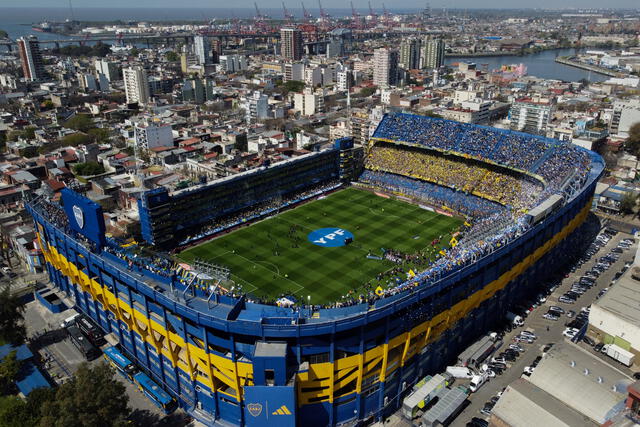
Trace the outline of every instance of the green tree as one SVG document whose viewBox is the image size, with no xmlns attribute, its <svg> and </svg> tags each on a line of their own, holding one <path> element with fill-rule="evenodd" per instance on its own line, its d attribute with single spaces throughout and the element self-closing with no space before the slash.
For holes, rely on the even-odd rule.
<svg viewBox="0 0 640 427">
<path fill-rule="evenodd" d="M 640 155 L 640 122 L 637 122 L 630 127 L 629 131 L 629 135 L 625 143 L 626 149 L 635 155 Z"/>
<path fill-rule="evenodd" d="M 35 137 L 35 133 L 36 127 L 31 126 L 26 128 L 25 128 L 22 133 L 23 133 L 23 137 L 28 140 L 34 139 Z"/>
<path fill-rule="evenodd" d="M 23 157 L 28 158 L 36 157 L 39 154 L 38 147 L 34 146 L 28 146 L 19 150 L 19 154 Z"/>
<path fill-rule="evenodd" d="M 8 33 L 4 30 L 0 30 L 0 38 L 8 38 Z"/>
<path fill-rule="evenodd" d="M 13 394 L 14 384 L 18 377 L 22 364 L 16 357 L 16 351 L 12 350 L 0 363 L 0 392 L 3 394 Z"/>
<path fill-rule="evenodd" d="M 102 165 L 96 162 L 88 162 L 84 163 L 80 163 L 74 166 L 73 170 L 75 174 L 83 176 L 91 176 L 101 174 L 105 172 L 105 171 Z"/>
<path fill-rule="evenodd" d="M 376 92 L 377 88 L 378 87 L 372 86 L 370 87 L 366 87 L 360 90 L 360 91 L 358 94 L 359 96 L 364 97 L 368 97 L 372 95 Z"/>
<path fill-rule="evenodd" d="M 15 345 L 22 344 L 26 336 L 26 330 L 23 321 L 24 305 L 20 302 L 19 298 L 10 294 L 10 286 L 5 286 L 0 292 L 0 340 Z"/>
<path fill-rule="evenodd" d="M 64 125 L 65 127 L 83 132 L 86 132 L 95 127 L 92 118 L 85 114 L 78 114 L 73 117 L 65 122 Z"/>
<path fill-rule="evenodd" d="M 129 53 L 130 53 L 131 56 L 138 56 L 140 52 L 139 49 L 138 49 L 134 47 L 134 48 L 131 49 Z"/>
<path fill-rule="evenodd" d="M 103 363 L 93 367 L 83 362 L 78 369 L 74 378 L 70 381 L 60 386 L 55 393 L 55 399 L 44 402 L 41 408 L 41 416 L 38 426 L 43 427 L 73 426 L 84 427 L 103 427 L 122 426 L 126 425 L 126 418 L 130 412 L 125 386 L 114 378 L 114 373 L 108 365 Z"/>
<path fill-rule="evenodd" d="M 70 146 L 74 147 L 79 145 L 91 143 L 92 141 L 92 137 L 86 134 L 82 133 L 76 133 L 74 134 L 68 135 L 62 138 L 59 142 L 64 146 Z"/>
<path fill-rule="evenodd" d="M 31 417 L 28 410 L 27 405 L 23 400 L 16 396 L 4 396 L 0 398 L 0 426 L 7 427 L 24 427 L 33 426 L 34 424 L 29 421 Z"/>
<path fill-rule="evenodd" d="M 109 140 L 110 133 L 108 129 L 100 128 L 93 128 L 88 131 L 88 134 L 92 137 L 95 142 L 102 143 L 108 142 Z"/>
<path fill-rule="evenodd" d="M 620 203 L 620 212 L 627 214 L 632 214 L 636 205 L 637 200 L 637 196 L 630 192 L 624 194 L 623 198 Z"/>
<path fill-rule="evenodd" d="M 165 53 L 165 59 L 170 62 L 176 62 L 180 60 L 180 58 L 178 54 L 176 52 L 172 51 L 169 51 Z"/>
<path fill-rule="evenodd" d="M 284 89 L 288 92 L 302 92 L 305 86 L 305 82 L 299 81 L 290 80 L 283 84 Z"/>
</svg>

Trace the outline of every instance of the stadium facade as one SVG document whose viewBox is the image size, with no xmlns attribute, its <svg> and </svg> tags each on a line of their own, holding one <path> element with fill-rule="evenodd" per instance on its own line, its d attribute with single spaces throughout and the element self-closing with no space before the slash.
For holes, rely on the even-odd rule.
<svg viewBox="0 0 640 427">
<path fill-rule="evenodd" d="M 27 207 L 35 222 L 51 282 L 74 299 L 78 307 L 120 342 L 121 348 L 198 419 L 207 424 L 302 426 L 348 425 L 379 419 L 395 411 L 416 380 L 439 371 L 473 339 L 497 324 L 514 302 L 536 293 L 539 285 L 564 262 L 564 255 L 572 249 L 579 229 L 591 209 L 595 186 L 605 167 L 599 155 L 558 142 L 523 134 L 402 114 L 385 116 L 374 135 L 368 149 L 379 143 L 411 147 L 466 162 L 482 162 L 533 177 L 552 190 L 526 215 L 527 227 L 498 241 L 489 249 L 434 274 L 416 276 L 411 282 L 384 296 L 343 307 L 321 309 L 304 307 L 285 308 L 254 303 L 245 296 L 236 297 L 183 283 L 159 270 L 131 268 L 131 263 L 108 247 L 100 207 L 67 189 L 63 195 L 66 218 L 51 204 L 36 198 Z M 219 220 L 247 207 L 253 197 L 259 202 L 276 197 L 281 204 L 293 204 L 352 179 L 358 152 L 340 142 L 336 148 L 209 185 L 172 195 L 161 189 L 148 192 L 139 203 L 143 233 L 150 242 L 173 246 L 190 241 L 195 223 Z M 260 192 L 245 198 L 239 196 L 260 183 L 267 183 Z M 404 180 L 393 177 L 394 186 L 385 189 L 400 194 Z M 369 173 L 362 184 L 379 188 Z M 483 147 L 465 143 L 481 136 Z M 582 159 L 583 163 L 567 166 L 560 162 Z M 261 215 L 254 210 L 241 221 Z M 203 208 L 202 213 L 190 214 L 195 206 Z M 212 197 L 212 191 L 228 198 Z"/>
</svg>

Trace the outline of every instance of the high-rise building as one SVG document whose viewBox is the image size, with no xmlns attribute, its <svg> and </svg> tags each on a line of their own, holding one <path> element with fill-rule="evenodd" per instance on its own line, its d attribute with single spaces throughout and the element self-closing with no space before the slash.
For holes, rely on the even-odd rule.
<svg viewBox="0 0 640 427">
<path fill-rule="evenodd" d="M 247 97 L 244 102 L 245 118 L 248 124 L 254 123 L 260 120 L 266 119 L 269 117 L 268 96 L 260 91 L 255 91 Z"/>
<path fill-rule="evenodd" d="M 187 102 L 191 102 L 197 104 L 203 104 L 206 100 L 205 87 L 201 78 L 194 78 L 192 79 L 185 79 L 183 83 L 182 90 L 183 101 Z"/>
<path fill-rule="evenodd" d="M 103 59 L 99 60 L 96 60 L 94 65 L 97 73 L 102 74 L 106 77 L 109 82 L 114 82 L 112 81 L 120 80 L 120 76 L 119 69 L 118 65 L 114 62 Z"/>
<path fill-rule="evenodd" d="M 284 59 L 289 60 L 300 60 L 303 55 L 303 42 L 302 31 L 297 28 L 283 28 L 280 30 L 281 36 L 281 54 Z"/>
<path fill-rule="evenodd" d="M 324 97 L 325 93 L 321 88 L 314 91 L 310 88 L 305 88 L 303 93 L 294 93 L 294 108 L 299 111 L 301 115 L 308 116 L 316 114 L 320 112 L 324 112 Z"/>
<path fill-rule="evenodd" d="M 444 57 L 445 45 L 443 39 L 425 39 L 422 45 L 422 51 L 420 57 L 420 68 L 424 69 L 426 68 L 433 69 L 441 67 L 444 63 Z"/>
<path fill-rule="evenodd" d="M 553 109 L 553 104 L 547 99 L 539 99 L 523 98 L 515 101 L 512 105 L 509 112 L 510 124 L 510 129 L 541 135 L 545 135 L 548 126 L 552 117 Z"/>
<path fill-rule="evenodd" d="M 396 86 L 398 79 L 398 51 L 387 48 L 381 48 L 375 50 L 374 54 L 373 65 L 374 70 L 373 75 L 373 84 L 379 87 L 383 87 Z"/>
<path fill-rule="evenodd" d="M 145 121 L 135 125 L 134 133 L 135 135 L 135 143 L 139 148 L 146 149 L 151 149 L 159 147 L 169 147 L 173 146 L 173 135 L 171 126 L 160 122 L 150 121 Z"/>
<path fill-rule="evenodd" d="M 22 67 L 24 76 L 27 81 L 34 81 L 42 79 L 44 76 L 44 65 L 40 51 L 37 37 L 33 36 L 23 37 L 17 39 L 20 60 L 21 58 Z"/>
<path fill-rule="evenodd" d="M 418 69 L 420 66 L 421 40 L 416 38 L 404 39 L 400 46 L 399 57 L 399 66 L 407 70 Z"/>
<path fill-rule="evenodd" d="M 209 41 L 205 36 L 198 35 L 194 37 L 194 50 L 200 64 L 209 64 L 211 61 L 211 45 Z"/>
<path fill-rule="evenodd" d="M 128 104 L 136 103 L 141 104 L 147 104 L 150 98 L 149 91 L 149 86 L 146 72 L 140 65 L 135 67 L 125 68 L 123 72 L 124 83 L 126 96 L 126 100 Z"/>
<path fill-rule="evenodd" d="M 97 91 L 98 89 L 98 82 L 95 77 L 91 74 L 87 73 L 80 73 L 77 75 L 80 88 L 86 92 Z"/>
<path fill-rule="evenodd" d="M 284 76 L 283 80 L 285 83 L 289 81 L 304 81 L 305 77 L 305 68 L 304 64 L 300 63 L 286 63 L 283 68 L 284 72 Z"/>
<path fill-rule="evenodd" d="M 223 55 L 219 57 L 219 63 L 222 70 L 226 72 L 233 73 L 238 71 L 242 71 L 247 69 L 247 62 L 244 55 L 233 54 L 235 55 Z"/>
</svg>

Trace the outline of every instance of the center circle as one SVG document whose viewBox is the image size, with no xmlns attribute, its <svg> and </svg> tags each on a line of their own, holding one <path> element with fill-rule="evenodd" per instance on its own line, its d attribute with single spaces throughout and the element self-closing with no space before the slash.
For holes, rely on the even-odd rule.
<svg viewBox="0 0 640 427">
<path fill-rule="evenodd" d="M 325 247 L 337 247 L 344 246 L 352 241 L 355 236 L 347 230 L 340 228 L 331 227 L 329 228 L 323 228 L 315 230 L 308 234 L 308 241 L 315 245 Z"/>
</svg>

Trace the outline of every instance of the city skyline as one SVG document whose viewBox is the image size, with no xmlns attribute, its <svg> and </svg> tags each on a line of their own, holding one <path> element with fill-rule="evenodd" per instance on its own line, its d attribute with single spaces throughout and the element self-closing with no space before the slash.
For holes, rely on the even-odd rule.
<svg viewBox="0 0 640 427">
<path fill-rule="evenodd" d="M 504 2 L 496 1 L 485 2 L 482 7 L 477 7 L 477 2 L 470 0 L 462 0 L 447 2 L 442 1 L 428 2 L 411 0 L 400 0 L 386 5 L 390 9 L 423 9 L 429 2 L 431 9 L 493 9 L 503 10 L 526 9 L 534 10 L 539 9 L 561 10 L 566 9 L 598 9 L 602 10 L 621 9 L 637 9 L 637 2 L 630 0 L 616 0 L 608 3 L 606 8 L 602 8 L 602 3 L 595 0 L 575 0 L 558 3 L 550 0 L 538 1 L 533 8 L 530 2 L 522 0 L 509 2 L 508 7 L 504 7 Z M 211 10 L 248 9 L 254 10 L 254 2 L 249 0 L 238 2 L 235 8 L 212 7 L 212 2 L 205 0 L 189 0 L 184 7 L 176 8 L 174 2 L 167 0 L 141 0 L 134 3 L 124 0 L 113 0 L 110 4 L 110 8 L 133 9 L 143 7 L 164 7 L 168 9 L 180 9 L 199 8 Z M 53 8 L 68 9 L 68 3 L 58 0 L 6 0 L 0 8 Z M 72 5 L 78 9 L 104 8 L 104 3 L 94 0 L 88 0 Z M 321 5 L 326 8 L 350 10 L 344 2 L 337 0 L 325 0 Z M 264 0 L 257 3 L 259 7 L 269 9 L 281 9 L 283 2 L 276 0 Z M 364 1 L 357 1 L 353 4 L 358 11 L 368 9 L 368 3 Z M 295 1 L 284 2 L 292 10 L 300 10 L 300 2 Z M 305 5 L 309 10 L 317 9 L 317 2 L 308 1 Z M 374 9 L 382 9 L 382 1 L 370 3 Z"/>
</svg>

